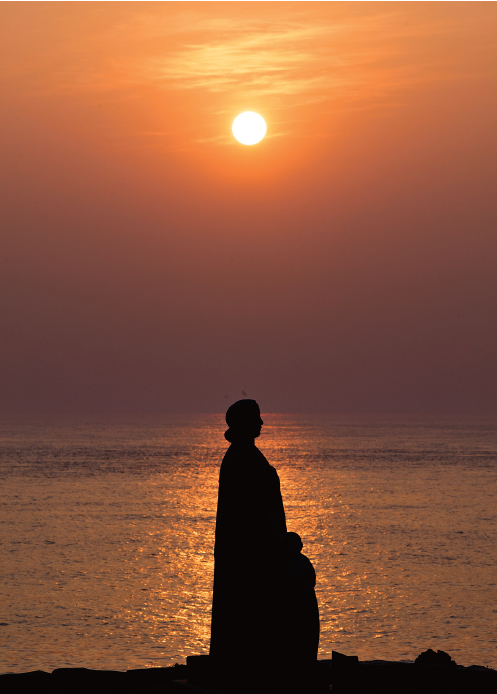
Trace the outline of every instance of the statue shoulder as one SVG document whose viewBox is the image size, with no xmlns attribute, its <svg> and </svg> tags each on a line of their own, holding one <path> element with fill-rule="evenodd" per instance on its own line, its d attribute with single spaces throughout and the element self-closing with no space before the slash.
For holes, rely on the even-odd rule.
<svg viewBox="0 0 497 694">
<path fill-rule="evenodd" d="M 254 444 L 232 444 L 226 452 L 221 465 L 221 476 L 228 476 L 239 475 L 256 476 L 262 473 L 268 469 L 273 470 L 264 456 Z"/>
</svg>

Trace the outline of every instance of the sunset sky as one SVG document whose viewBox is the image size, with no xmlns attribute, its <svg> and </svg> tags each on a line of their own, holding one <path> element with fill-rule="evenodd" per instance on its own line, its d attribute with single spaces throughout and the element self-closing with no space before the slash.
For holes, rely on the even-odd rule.
<svg viewBox="0 0 497 694">
<path fill-rule="evenodd" d="M 298 2 L 230 3 L 0 3 L 1 264 L 0 413 L 3 418 L 136 415 L 222 411 L 244 392 L 260 401 L 262 411 L 377 415 L 490 416 L 497 413 L 497 3 L 328 3 Z M 230 132 L 233 119 L 247 109 L 261 114 L 267 122 L 267 137 L 252 147 L 237 143 Z"/>
</svg>

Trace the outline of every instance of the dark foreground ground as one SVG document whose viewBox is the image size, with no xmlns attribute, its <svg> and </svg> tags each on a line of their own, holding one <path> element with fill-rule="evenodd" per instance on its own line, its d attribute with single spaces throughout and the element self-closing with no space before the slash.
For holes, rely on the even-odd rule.
<svg viewBox="0 0 497 694">
<path fill-rule="evenodd" d="M 460 667 L 445 654 L 426 651 L 413 663 L 377 660 L 373 661 L 358 661 L 357 657 L 350 657 L 334 652 L 332 660 L 318 661 L 315 677 L 309 678 L 309 682 L 287 689 L 293 694 L 467 694 L 497 694 L 497 670 L 478 666 Z M 96 670 L 81 668 L 59 668 L 50 673 L 42 671 L 0 675 L 0 694 L 112 694 L 198 694 L 215 692 L 217 688 L 213 679 L 208 656 L 193 656 L 188 658 L 186 666 L 177 664 L 171 667 L 130 670 L 125 672 Z M 223 688 L 223 694 L 272 693 L 272 689 L 263 682 L 252 686 L 247 690 L 240 679 Z M 274 691 L 279 693 L 285 692 L 286 688 L 275 687 Z"/>
</svg>

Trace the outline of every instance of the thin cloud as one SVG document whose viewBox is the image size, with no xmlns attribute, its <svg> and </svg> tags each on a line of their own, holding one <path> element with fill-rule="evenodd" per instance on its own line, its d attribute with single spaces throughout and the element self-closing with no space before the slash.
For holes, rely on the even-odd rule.
<svg viewBox="0 0 497 694">
<path fill-rule="evenodd" d="M 209 21 L 202 28 L 202 39 L 185 44 L 160 56 L 148 57 L 135 74 L 138 78 L 175 90 L 196 90 L 214 94 L 242 93 L 248 98 L 286 97 L 297 98 L 299 103 L 314 103 L 327 100 L 334 95 L 353 100 L 384 97 L 393 90 L 446 78 L 449 66 L 435 53 L 420 63 L 418 56 L 413 60 L 418 51 L 417 41 L 421 36 L 425 40 L 454 30 L 454 26 L 442 26 L 438 23 L 420 23 L 406 26 L 399 34 L 401 11 L 389 11 L 376 15 L 336 21 L 331 16 L 328 22 L 317 21 L 309 14 L 288 22 L 255 21 L 251 24 L 238 19 Z M 198 26 L 192 21 L 193 32 L 199 31 Z M 178 24 L 170 30 L 178 31 Z M 458 31 L 464 31 L 464 27 L 458 26 Z"/>
<path fill-rule="evenodd" d="M 22 55 L 8 70 L 35 81 L 38 73 L 44 77 L 42 90 L 69 93 L 85 90 L 112 93 L 143 85 L 152 85 L 164 90 L 195 91 L 230 97 L 242 95 L 250 99 L 286 98 L 295 104 L 316 103 L 337 97 L 347 100 L 383 98 L 394 90 L 447 78 L 456 72 L 445 52 L 437 49 L 437 37 L 465 35 L 473 30 L 465 15 L 457 16 L 449 22 L 426 18 L 430 13 L 412 12 L 410 8 L 365 9 L 362 13 L 331 4 L 329 12 L 297 5 L 284 5 L 284 14 L 276 6 L 256 18 L 227 10 L 229 16 L 213 16 L 203 5 L 179 13 L 148 5 L 144 9 L 125 11 L 118 22 L 112 21 L 113 13 L 107 11 L 105 26 L 95 27 L 80 34 L 77 27 L 70 25 L 60 27 L 51 44 L 46 46 L 40 64 L 26 63 Z M 59 60 L 62 53 L 65 57 L 63 65 Z"/>
</svg>

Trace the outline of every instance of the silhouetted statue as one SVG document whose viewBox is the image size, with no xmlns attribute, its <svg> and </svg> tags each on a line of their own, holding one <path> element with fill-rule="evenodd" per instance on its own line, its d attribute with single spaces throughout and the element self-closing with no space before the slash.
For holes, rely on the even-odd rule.
<svg viewBox="0 0 497 694">
<path fill-rule="evenodd" d="M 225 414 L 228 427 L 225 437 L 231 444 L 223 459 L 220 472 L 214 555 L 215 561 L 210 654 L 219 673 L 227 685 L 235 679 L 238 688 L 255 683 L 259 691 L 274 684 L 288 664 L 289 643 L 289 627 L 292 635 L 303 629 L 301 636 L 295 642 L 312 641 L 313 646 L 303 645 L 304 659 L 308 663 L 308 655 L 314 648 L 316 634 L 308 624 L 314 620 L 303 616 L 310 603 L 309 590 L 314 594 L 315 575 L 308 559 L 298 553 L 291 549 L 293 539 L 287 540 L 286 522 L 278 474 L 254 444 L 261 431 L 262 421 L 258 404 L 253 400 L 245 399 L 234 403 Z"/>
<path fill-rule="evenodd" d="M 314 568 L 310 560 L 301 553 L 303 546 L 300 536 L 296 533 L 288 532 L 286 538 L 287 556 L 285 564 L 285 612 L 284 616 L 285 626 L 285 659 L 287 663 L 287 670 L 297 677 L 302 676 L 307 677 L 317 658 L 320 630 L 318 605 L 315 593 L 316 575 Z"/>
</svg>

